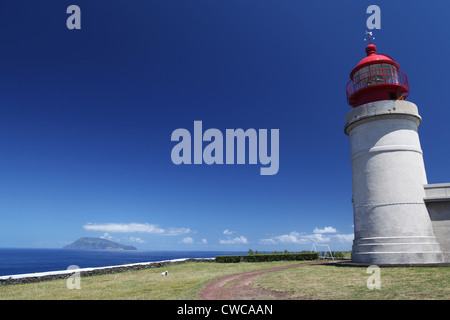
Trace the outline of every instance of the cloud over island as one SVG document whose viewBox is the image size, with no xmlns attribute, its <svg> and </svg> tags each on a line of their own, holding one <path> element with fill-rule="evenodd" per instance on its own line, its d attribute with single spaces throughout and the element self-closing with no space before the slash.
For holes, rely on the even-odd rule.
<svg viewBox="0 0 450 320">
<path fill-rule="evenodd" d="M 166 236 L 176 236 L 186 234 L 193 232 L 190 228 L 177 228 L 171 227 L 167 228 L 163 228 L 158 225 L 154 224 L 144 223 L 104 223 L 102 224 L 88 223 L 82 226 L 86 231 L 98 231 L 110 233 L 146 233 L 159 235 Z"/>
</svg>

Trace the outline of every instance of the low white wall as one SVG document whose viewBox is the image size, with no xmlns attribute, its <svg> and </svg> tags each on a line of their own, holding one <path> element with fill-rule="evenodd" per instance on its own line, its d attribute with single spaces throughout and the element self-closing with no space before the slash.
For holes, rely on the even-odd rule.
<svg viewBox="0 0 450 320">
<path fill-rule="evenodd" d="M 432 223 L 434 233 L 444 254 L 444 262 L 450 263 L 450 183 L 445 184 L 437 184 L 425 185 L 424 187 L 426 195 L 425 201 Z"/>
</svg>

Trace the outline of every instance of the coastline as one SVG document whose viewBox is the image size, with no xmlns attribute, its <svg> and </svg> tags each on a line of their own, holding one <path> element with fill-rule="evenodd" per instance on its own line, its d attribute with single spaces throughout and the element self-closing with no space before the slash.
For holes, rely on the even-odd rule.
<svg viewBox="0 0 450 320">
<path fill-rule="evenodd" d="M 181 258 L 177 259 L 150 262 L 146 262 L 100 267 L 95 267 L 65 270 L 45 272 L 32 273 L 0 276 L 0 285 L 6 285 L 28 283 L 68 278 L 77 272 L 81 276 L 89 276 L 105 274 L 109 274 L 132 270 L 138 270 L 150 268 L 156 268 L 188 262 L 215 262 L 215 258 Z"/>
</svg>

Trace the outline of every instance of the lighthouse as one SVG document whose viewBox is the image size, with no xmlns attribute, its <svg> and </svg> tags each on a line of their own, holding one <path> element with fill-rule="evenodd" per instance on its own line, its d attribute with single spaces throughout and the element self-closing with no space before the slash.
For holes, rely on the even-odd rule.
<svg viewBox="0 0 450 320">
<path fill-rule="evenodd" d="M 385 265 L 435 264 L 443 262 L 442 251 L 433 231 L 433 226 L 424 200 L 426 196 L 424 186 L 428 184 L 426 174 L 418 131 L 422 119 L 415 104 L 406 100 L 410 91 L 407 75 L 400 68 L 399 64 L 390 56 L 378 53 L 375 45 L 371 43 L 366 47 L 366 55 L 350 73 L 350 80 L 346 88 L 348 103 L 352 108 L 345 117 L 345 132 L 350 138 L 353 189 L 354 235 L 352 251 L 352 262 Z"/>
</svg>

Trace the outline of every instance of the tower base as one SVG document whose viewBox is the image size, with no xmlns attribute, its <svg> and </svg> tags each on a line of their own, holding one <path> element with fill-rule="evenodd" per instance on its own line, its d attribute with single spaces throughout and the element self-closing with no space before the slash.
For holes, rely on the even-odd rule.
<svg viewBox="0 0 450 320">
<path fill-rule="evenodd" d="M 384 237 L 360 239 L 355 240 L 353 247 L 351 261 L 357 263 L 392 265 L 417 265 L 436 264 L 443 263 L 445 259 L 434 236 L 426 237 L 413 237 Z"/>
</svg>

